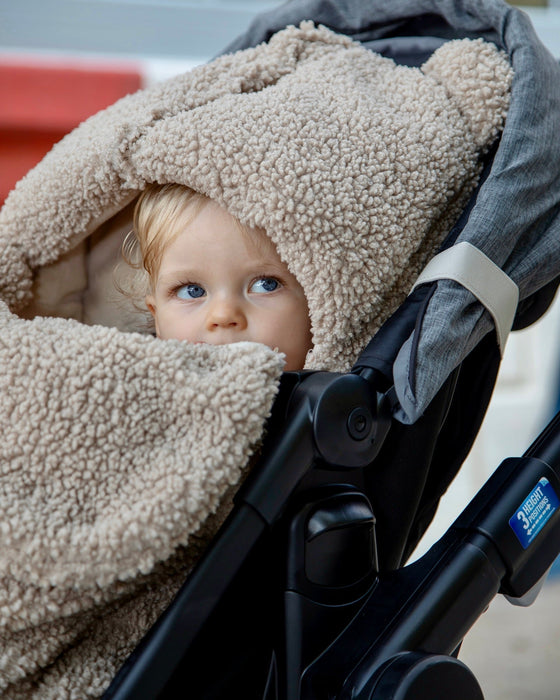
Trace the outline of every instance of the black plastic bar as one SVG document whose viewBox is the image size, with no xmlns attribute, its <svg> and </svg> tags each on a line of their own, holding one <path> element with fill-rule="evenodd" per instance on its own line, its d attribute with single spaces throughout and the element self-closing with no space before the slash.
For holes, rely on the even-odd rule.
<svg viewBox="0 0 560 700">
<path fill-rule="evenodd" d="M 480 536 L 449 532 L 414 564 L 380 576 L 377 584 L 361 611 L 331 647 L 307 670 L 302 697 L 332 697 L 338 700 L 367 699 L 375 681 L 375 674 L 389 658 L 403 651 L 416 651 L 449 654 L 455 650 L 468 630 L 499 590 L 501 578 L 505 569 L 492 544 Z"/>
<path fill-rule="evenodd" d="M 560 412 L 558 412 L 526 451 L 523 457 L 532 457 L 544 461 L 560 475 Z"/>
<path fill-rule="evenodd" d="M 265 524 L 251 508 L 243 507 L 233 513 L 213 547 L 212 555 L 204 558 L 181 589 L 169 607 L 124 664 L 104 695 L 102 700 L 153 700 L 159 696 L 189 647 L 204 625 L 265 529 Z"/>
<path fill-rule="evenodd" d="M 560 508 L 553 509 L 550 516 L 543 519 L 544 524 L 533 538 L 525 539 L 516 534 L 512 521 L 526 500 L 543 479 L 554 498 L 560 499 L 560 414 L 557 414 L 550 422 L 521 458 L 512 458 L 505 460 L 455 522 L 453 527 L 480 533 L 492 541 L 502 557 L 506 566 L 506 574 L 503 578 L 501 592 L 514 597 L 522 597 L 540 580 L 550 567 L 560 552 Z"/>
<path fill-rule="evenodd" d="M 239 491 L 235 500 L 250 505 L 268 525 L 274 523 L 286 507 L 287 500 L 311 466 L 315 456 L 312 429 L 312 409 L 308 401 L 302 401 L 285 426 L 283 435 L 267 450 L 267 454 L 248 478 Z"/>
<path fill-rule="evenodd" d="M 362 663 L 346 683 L 345 689 L 337 699 L 368 700 L 376 682 L 376 671 L 384 661 L 404 650 L 450 655 L 459 646 L 467 632 L 495 596 L 500 586 L 500 569 L 496 570 L 494 557 L 486 551 L 486 542 L 467 541 L 460 548 L 450 550 L 437 567 L 428 585 L 422 585 L 411 598 L 412 604 L 399 611 L 394 625 L 390 627 L 386 636 L 375 648 L 377 653 L 370 654 L 367 665 Z M 369 603 L 375 604 L 376 595 Z"/>
</svg>

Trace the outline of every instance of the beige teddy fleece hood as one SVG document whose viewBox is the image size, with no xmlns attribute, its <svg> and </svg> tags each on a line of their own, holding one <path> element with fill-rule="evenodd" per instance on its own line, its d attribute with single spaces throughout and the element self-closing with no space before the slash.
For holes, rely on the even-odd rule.
<svg viewBox="0 0 560 700">
<path fill-rule="evenodd" d="M 306 291 L 315 344 L 306 364 L 311 368 L 348 370 L 367 341 L 400 302 L 460 212 L 479 175 L 480 157 L 500 131 L 508 108 L 511 67 L 493 45 L 468 40 L 445 43 L 420 70 L 400 66 L 327 29 L 306 22 L 279 32 L 266 44 L 217 59 L 186 74 L 127 97 L 93 117 L 62 140 L 14 189 L 0 213 L 0 343 L 3 441 L 0 446 L 0 506 L 3 510 L 0 587 L 0 639 L 6 651 L 0 663 L 0 692 L 11 698 L 98 697 L 131 649 L 164 606 L 227 510 L 227 491 L 237 483 L 260 436 L 277 388 L 283 358 L 260 345 L 192 346 L 136 333 L 144 324 L 113 292 L 112 273 L 122 239 L 130 227 L 130 205 L 148 183 L 182 182 L 214 199 L 245 223 L 263 228 Z"/>
</svg>

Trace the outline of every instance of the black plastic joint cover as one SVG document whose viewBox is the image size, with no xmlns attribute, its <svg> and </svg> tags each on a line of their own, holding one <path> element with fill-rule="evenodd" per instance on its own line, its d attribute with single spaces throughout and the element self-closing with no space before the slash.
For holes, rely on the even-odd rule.
<svg viewBox="0 0 560 700">
<path fill-rule="evenodd" d="M 313 425 L 315 445 L 320 458 L 331 465 L 350 468 L 366 466 L 372 462 L 382 445 L 390 424 L 390 409 L 384 397 L 376 393 L 367 380 L 356 374 L 348 374 L 336 378 L 327 385 L 318 397 L 314 410 Z"/>
</svg>

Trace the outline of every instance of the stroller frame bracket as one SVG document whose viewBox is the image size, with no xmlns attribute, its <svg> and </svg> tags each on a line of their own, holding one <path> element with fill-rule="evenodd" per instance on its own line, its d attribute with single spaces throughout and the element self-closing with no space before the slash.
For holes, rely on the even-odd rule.
<svg viewBox="0 0 560 700">
<path fill-rule="evenodd" d="M 516 533 L 515 524 L 518 512 L 527 513 L 533 506 L 538 517 L 549 504 L 539 494 L 539 484 L 548 483 L 551 502 L 560 491 L 560 417 L 559 413 L 523 457 L 504 461 L 443 537 L 417 562 L 392 572 L 382 573 L 361 611 L 330 648 L 307 669 L 302 682 L 302 698 L 326 698 L 371 700 L 383 697 L 374 692 L 389 662 L 404 653 L 441 654 L 452 655 L 468 631 L 498 592 L 517 597 L 525 595 L 550 567 L 557 555 L 557 543 L 560 536 L 560 507 L 552 508 L 533 540 L 525 546 Z M 482 697 L 473 685 L 467 700 Z M 356 641 L 370 638 L 371 642 L 367 650 Z M 371 630 L 376 630 L 376 636 L 372 639 Z M 403 694 L 399 699 L 406 700 L 409 696 Z M 388 695 L 384 700 L 398 696 Z"/>
</svg>

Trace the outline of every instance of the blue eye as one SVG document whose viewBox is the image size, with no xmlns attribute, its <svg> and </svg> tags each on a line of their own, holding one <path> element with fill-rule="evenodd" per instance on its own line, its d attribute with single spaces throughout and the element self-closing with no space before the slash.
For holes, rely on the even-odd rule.
<svg viewBox="0 0 560 700">
<path fill-rule="evenodd" d="M 176 294 L 179 299 L 189 300 L 192 299 L 197 299 L 205 296 L 206 292 L 203 287 L 197 284 L 187 284 L 182 286 L 177 290 Z"/>
<path fill-rule="evenodd" d="M 263 277 L 256 280 L 251 284 L 250 291 L 258 293 L 267 293 L 272 292 L 276 290 L 281 286 L 279 281 L 272 277 Z"/>
</svg>

